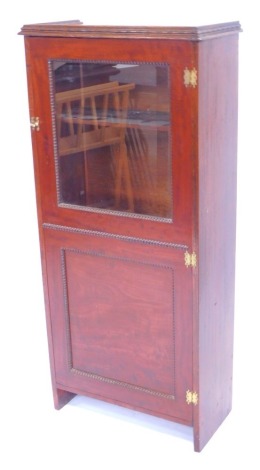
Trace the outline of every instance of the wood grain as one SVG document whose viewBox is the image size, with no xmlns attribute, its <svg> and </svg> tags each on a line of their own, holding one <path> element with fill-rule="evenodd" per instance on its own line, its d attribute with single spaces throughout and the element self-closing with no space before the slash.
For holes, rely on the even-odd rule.
<svg viewBox="0 0 260 470">
<path fill-rule="evenodd" d="M 54 402 L 56 408 L 63 407 L 76 393 L 91 396 L 193 426 L 195 451 L 202 449 L 231 410 L 234 298 L 236 195 L 238 33 L 241 29 L 238 22 L 198 27 L 169 28 L 141 27 L 101 27 L 87 26 L 75 21 L 56 24 L 25 25 L 20 32 L 25 38 L 30 115 L 40 118 L 40 132 L 32 132 L 33 154 L 47 324 Z M 168 66 L 171 116 L 169 141 L 172 163 L 171 169 L 172 187 L 167 196 L 171 202 L 172 214 L 167 220 L 124 213 L 99 212 L 60 203 L 57 193 L 57 157 L 55 153 L 54 90 L 50 86 L 50 65 L 53 60 L 113 64 L 159 63 Z M 196 268 L 187 268 L 184 263 L 184 251 L 196 251 L 198 262 Z M 184 69 L 197 71 L 197 86 L 183 82 Z M 198 391 L 199 400 L 197 405 L 186 404 L 186 390 Z M 139 103 L 145 103 L 152 97 L 144 89 L 138 88 Z"/>
</svg>

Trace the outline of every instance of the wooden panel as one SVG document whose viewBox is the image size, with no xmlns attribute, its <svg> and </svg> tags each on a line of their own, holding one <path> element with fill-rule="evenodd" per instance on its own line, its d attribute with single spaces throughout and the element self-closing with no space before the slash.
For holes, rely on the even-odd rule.
<svg viewBox="0 0 260 470">
<path fill-rule="evenodd" d="M 184 248 L 175 249 L 154 244 L 152 257 L 150 244 L 116 238 L 60 231 L 46 228 L 45 233 L 47 256 L 47 270 L 50 304 L 50 315 L 55 361 L 56 388 L 89 395 L 187 423 L 191 423 L 192 409 L 186 403 L 186 390 L 191 388 L 192 374 L 192 314 L 191 271 L 184 266 Z M 181 285 L 186 285 L 187 291 L 181 290 Z"/>
<path fill-rule="evenodd" d="M 174 278 L 173 269 L 165 266 L 147 264 L 137 261 L 85 251 L 64 250 L 64 261 L 66 272 L 66 292 L 68 308 L 68 323 L 70 330 L 70 358 L 72 368 L 88 374 L 111 378 L 123 387 L 125 382 L 131 383 L 134 387 L 146 389 L 153 393 L 159 392 L 166 395 L 174 395 L 174 317 L 173 300 Z M 160 294 L 165 290 L 165 296 Z"/>
<path fill-rule="evenodd" d="M 195 343 L 199 347 L 195 352 L 195 369 L 199 374 L 194 376 L 194 386 L 199 392 L 199 405 L 194 407 L 195 449 L 201 450 L 231 409 L 232 389 L 233 322 L 234 306 L 235 232 L 236 204 L 236 170 L 237 104 L 237 36 L 208 41 L 199 45 L 199 201 L 198 215 L 199 229 L 198 249 L 199 257 L 199 287 L 198 308 L 195 333 Z"/>
</svg>

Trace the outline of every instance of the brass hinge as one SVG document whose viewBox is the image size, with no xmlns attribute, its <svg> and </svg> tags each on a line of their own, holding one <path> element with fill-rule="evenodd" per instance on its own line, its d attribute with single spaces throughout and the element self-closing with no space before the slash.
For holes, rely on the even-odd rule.
<svg viewBox="0 0 260 470">
<path fill-rule="evenodd" d="M 195 68 L 189 69 L 186 67 L 184 70 L 183 78 L 184 82 L 184 85 L 187 87 L 191 87 L 195 88 L 197 85 L 197 80 L 198 76 L 197 71 Z"/>
<path fill-rule="evenodd" d="M 198 393 L 196 391 L 192 391 L 188 390 L 186 392 L 186 403 L 188 404 L 192 404 L 196 406 L 198 403 Z"/>
<path fill-rule="evenodd" d="M 30 122 L 31 129 L 34 131 L 39 131 L 40 129 L 40 121 L 39 117 L 31 117 Z"/>
<path fill-rule="evenodd" d="M 187 268 L 190 267 L 195 268 L 197 265 L 197 256 L 195 252 L 189 254 L 187 250 L 184 254 L 184 259 L 185 265 Z"/>
</svg>

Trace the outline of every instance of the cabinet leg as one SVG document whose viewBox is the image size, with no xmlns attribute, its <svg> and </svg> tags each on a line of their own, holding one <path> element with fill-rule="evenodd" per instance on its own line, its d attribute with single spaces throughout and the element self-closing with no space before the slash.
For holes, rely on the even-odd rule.
<svg viewBox="0 0 260 470">
<path fill-rule="evenodd" d="M 54 399 L 54 403 L 55 409 L 59 410 L 60 409 L 68 403 L 75 395 L 76 394 L 59 389 L 54 389 L 53 395 Z"/>
</svg>

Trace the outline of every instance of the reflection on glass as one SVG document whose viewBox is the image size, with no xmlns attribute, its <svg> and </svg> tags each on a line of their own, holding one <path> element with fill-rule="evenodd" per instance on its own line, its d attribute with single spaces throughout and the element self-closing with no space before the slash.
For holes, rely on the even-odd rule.
<svg viewBox="0 0 260 470">
<path fill-rule="evenodd" d="M 106 211 L 118 211 L 127 213 L 166 218 L 172 218 L 172 205 L 169 122 L 169 87 L 168 66 L 158 64 L 136 64 L 69 62 L 54 60 L 52 65 L 57 151 L 56 155 L 59 203 Z"/>
</svg>

